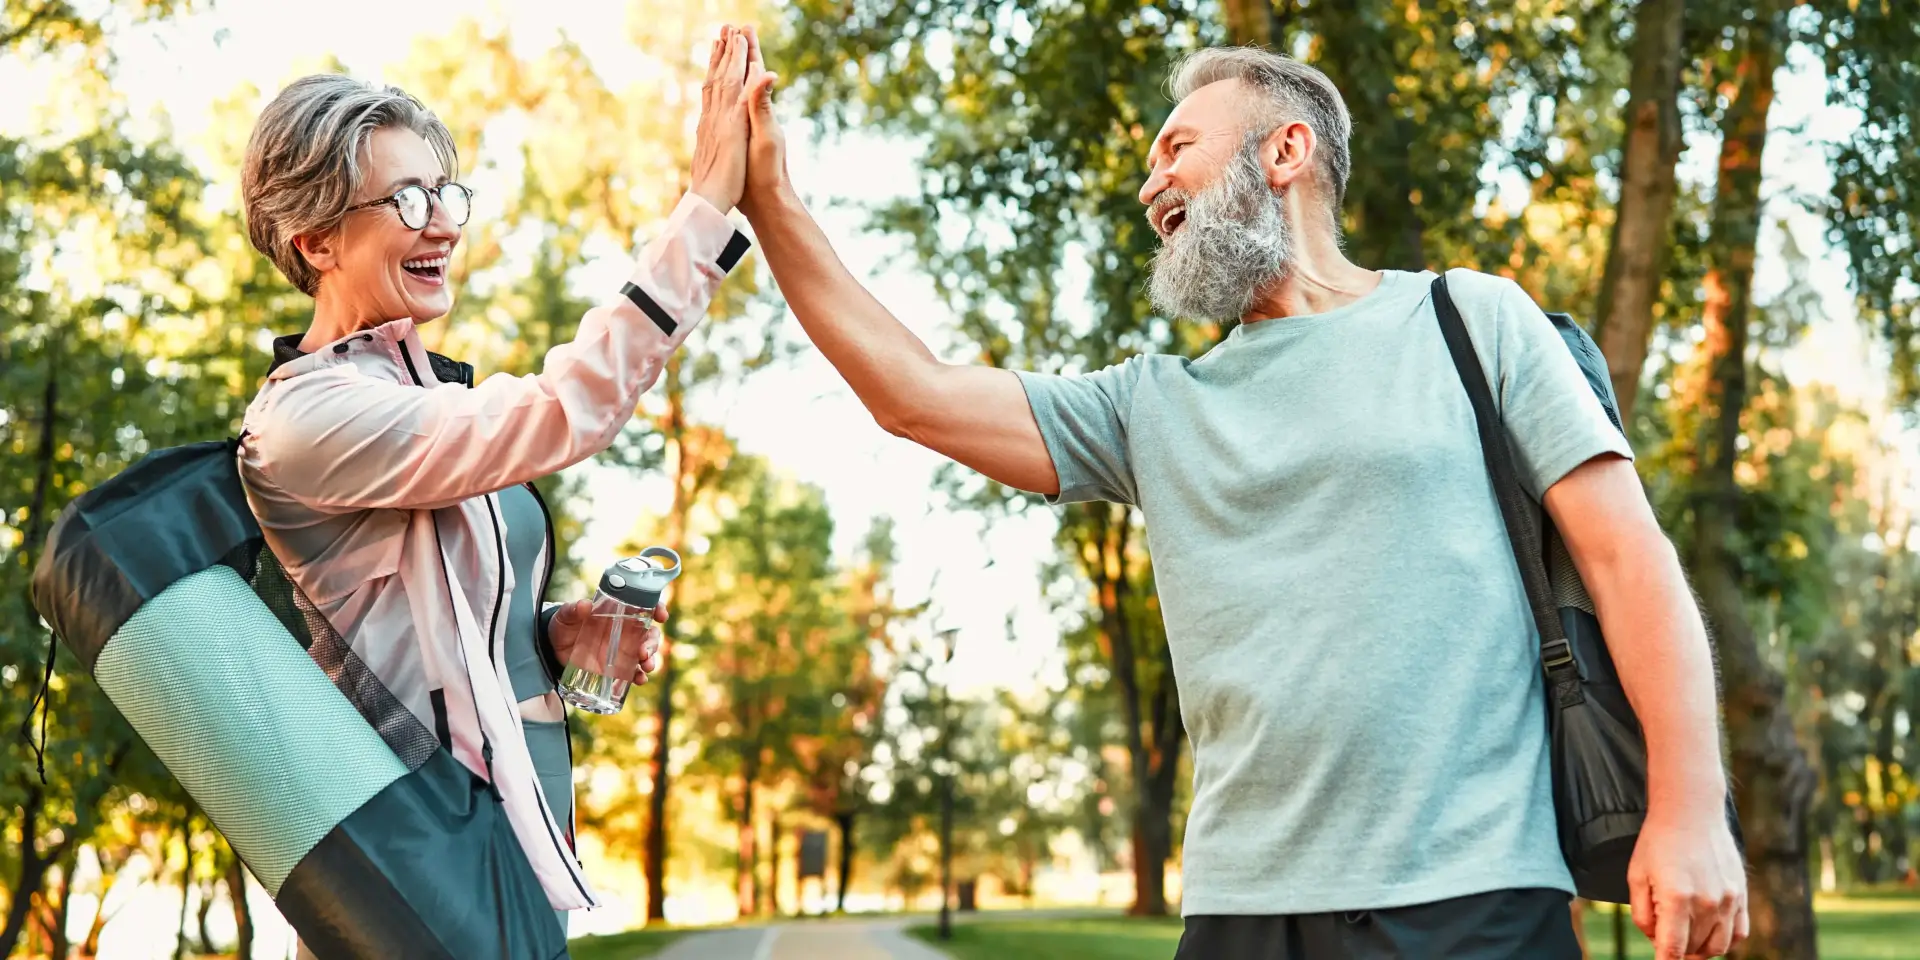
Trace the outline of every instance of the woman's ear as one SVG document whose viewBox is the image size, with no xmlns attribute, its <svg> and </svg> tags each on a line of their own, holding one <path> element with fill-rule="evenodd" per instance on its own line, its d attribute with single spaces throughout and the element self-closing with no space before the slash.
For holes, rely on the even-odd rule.
<svg viewBox="0 0 1920 960">
<path fill-rule="evenodd" d="M 301 235 L 294 238 L 295 247 L 312 269 L 321 274 L 329 272 L 337 266 L 338 258 L 338 231 L 327 231 L 323 232 Z"/>
</svg>

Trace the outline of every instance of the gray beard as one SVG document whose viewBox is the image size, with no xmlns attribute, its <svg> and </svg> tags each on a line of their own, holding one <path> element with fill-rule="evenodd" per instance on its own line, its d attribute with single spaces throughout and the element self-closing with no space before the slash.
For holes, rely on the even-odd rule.
<svg viewBox="0 0 1920 960">
<path fill-rule="evenodd" d="M 1284 280 L 1291 270 L 1293 237 L 1280 195 L 1270 189 L 1258 157 L 1258 141 L 1247 144 L 1213 184 L 1197 194 L 1168 190 L 1155 203 L 1186 202 L 1185 222 L 1173 236 L 1165 240 L 1150 266 L 1149 300 L 1156 310 L 1167 316 L 1224 322 L 1242 319 L 1260 294 Z"/>
</svg>

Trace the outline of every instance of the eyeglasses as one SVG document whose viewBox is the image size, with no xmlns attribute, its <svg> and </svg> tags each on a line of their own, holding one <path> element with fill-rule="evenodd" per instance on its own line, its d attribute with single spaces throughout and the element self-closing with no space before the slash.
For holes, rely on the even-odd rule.
<svg viewBox="0 0 1920 960">
<path fill-rule="evenodd" d="M 435 196 L 457 226 L 463 226 L 470 218 L 472 190 L 457 183 L 449 182 L 431 189 L 416 184 L 405 186 L 391 196 L 351 206 L 345 212 L 350 212 L 382 205 L 391 205 L 396 209 L 403 224 L 413 230 L 423 230 L 430 220 Z"/>
</svg>

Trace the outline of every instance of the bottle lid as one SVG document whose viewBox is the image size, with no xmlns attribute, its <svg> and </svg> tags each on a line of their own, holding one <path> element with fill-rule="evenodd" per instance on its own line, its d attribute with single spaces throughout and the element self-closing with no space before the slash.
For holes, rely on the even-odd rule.
<svg viewBox="0 0 1920 960">
<path fill-rule="evenodd" d="M 650 609 L 656 606 L 665 587 L 680 574 L 681 568 L 679 555 L 669 548 L 654 545 L 645 549 L 639 555 L 618 561 L 604 572 L 599 585 L 599 591 L 629 606 Z"/>
</svg>

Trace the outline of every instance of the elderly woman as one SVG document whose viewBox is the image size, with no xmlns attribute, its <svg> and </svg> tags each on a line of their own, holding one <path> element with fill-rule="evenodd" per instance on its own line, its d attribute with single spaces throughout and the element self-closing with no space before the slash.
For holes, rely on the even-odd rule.
<svg viewBox="0 0 1920 960">
<path fill-rule="evenodd" d="M 266 382 L 245 415 L 238 463 L 248 502 L 275 557 L 299 592 L 315 658 L 409 766 L 442 747 L 491 786 L 552 906 L 561 911 L 595 905 L 573 849 L 570 754 L 555 677 L 584 615 L 584 602 L 542 609 L 553 558 L 552 522 L 531 483 L 607 448 L 670 357 L 699 322 L 718 286 L 749 245 L 725 217 L 741 195 L 746 162 L 747 35 L 729 28 L 713 47 L 687 194 L 654 240 L 641 250 L 628 283 L 582 318 L 573 341 L 550 350 L 539 373 L 472 381 L 470 368 L 424 350 L 418 327 L 448 314 L 454 302 L 447 270 L 471 210 L 448 129 L 412 95 L 335 76 L 310 76 L 283 89 L 260 117 L 246 150 L 243 195 L 250 239 L 315 305 L 308 330 L 279 340 Z M 634 680 L 658 668 L 657 631 Z"/>
</svg>

